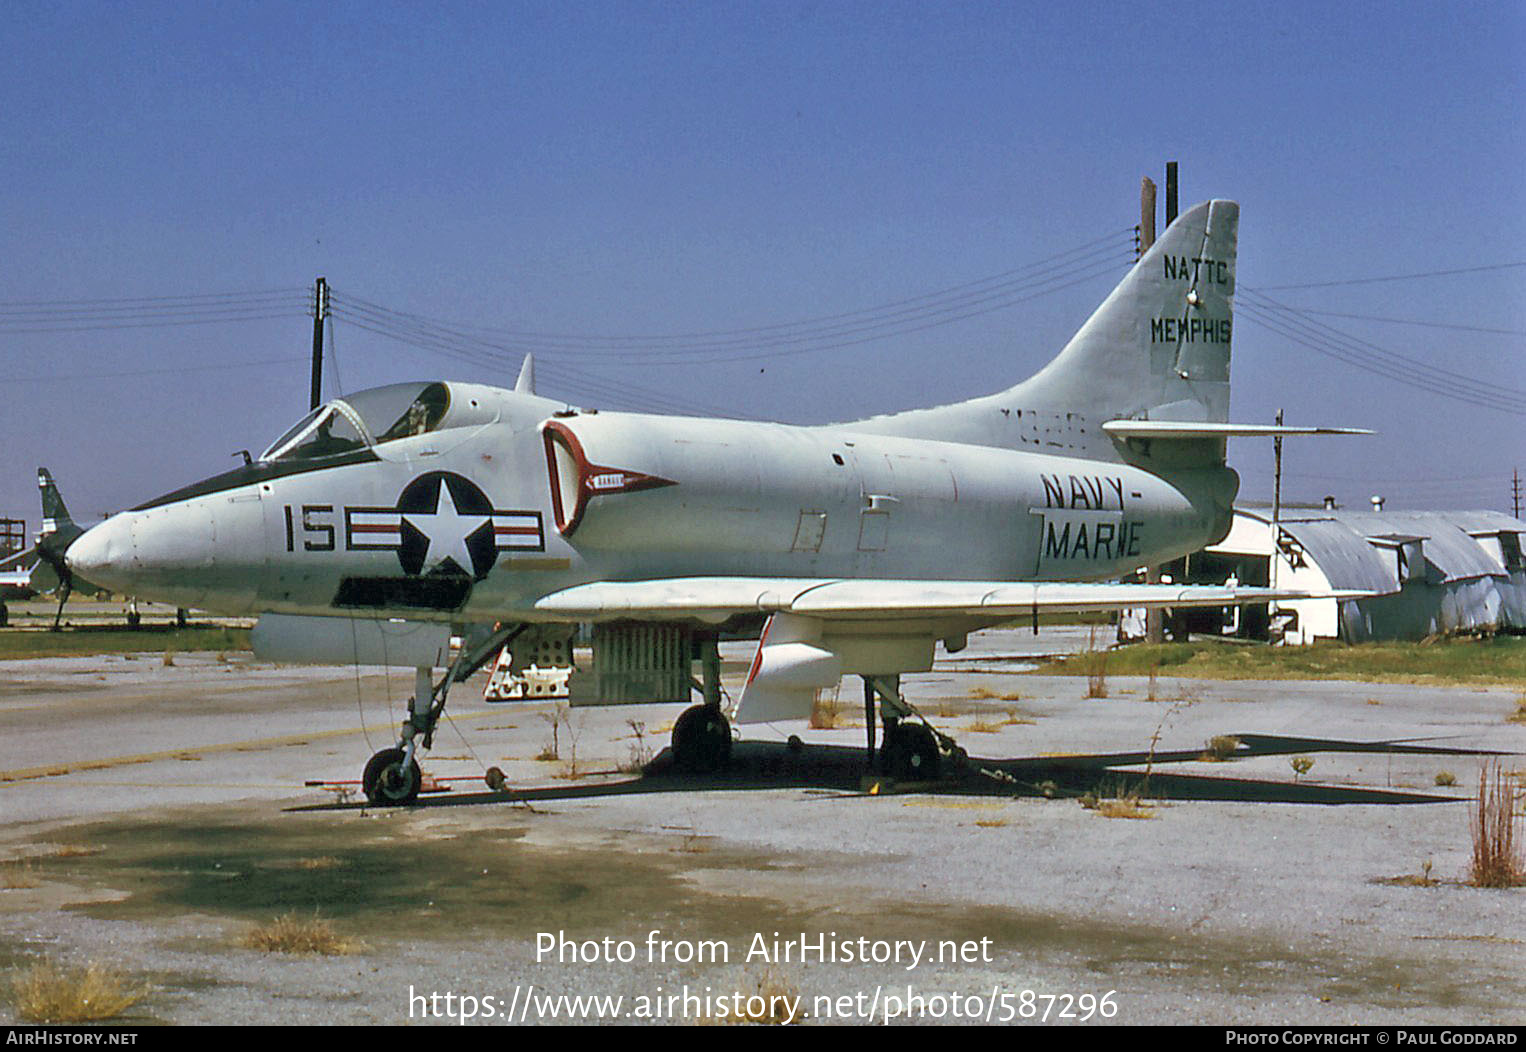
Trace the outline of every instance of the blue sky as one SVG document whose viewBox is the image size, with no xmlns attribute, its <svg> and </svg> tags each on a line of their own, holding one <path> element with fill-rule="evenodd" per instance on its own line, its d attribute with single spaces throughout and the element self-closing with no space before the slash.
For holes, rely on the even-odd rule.
<svg viewBox="0 0 1526 1052">
<path fill-rule="evenodd" d="M 1180 162 L 1183 207 L 1213 195 L 1241 201 L 1240 284 L 1289 307 L 1318 312 L 1320 352 L 1241 312 L 1235 334 L 1233 418 L 1375 427 L 1380 437 L 1289 443 L 1284 494 L 1291 499 L 1390 497 L 1392 507 L 1508 507 L 1510 470 L 1526 467 L 1526 268 L 1498 266 L 1526 261 L 1526 10 L 1519 3 L 1126 5 L 760 3 L 662 4 L 14 4 L 7 5 L 0 138 L 5 180 L 0 340 L 8 396 L 0 413 L 0 514 L 37 520 L 33 467 L 49 465 L 83 520 L 230 467 L 236 449 L 259 449 L 306 410 L 309 331 L 301 290 L 323 274 L 337 295 L 465 325 L 574 336 L 657 337 L 768 326 L 874 308 L 1012 271 L 1094 241 L 1117 258 L 1055 292 L 947 324 L 838 347 L 738 361 L 632 355 L 619 362 L 572 349 L 539 356 L 543 393 L 610 408 L 665 407 L 812 423 L 958 399 L 1010 386 L 1048 361 L 1123 273 L 1140 178 Z M 346 389 L 428 376 L 512 383 L 518 359 L 462 361 L 359 328 L 354 317 L 334 319 L 338 382 Z M 266 291 L 257 320 L 187 325 L 163 297 Z M 90 301 L 47 310 L 66 321 L 106 300 L 148 298 L 132 328 L 22 324 L 33 301 Z M 1232 444 L 1246 498 L 1270 496 L 1270 443 Z M 1344 339 L 1366 365 L 1391 352 L 1386 377 L 1328 356 Z M 1393 283 L 1365 279 L 1485 266 L 1497 268 Z"/>
</svg>

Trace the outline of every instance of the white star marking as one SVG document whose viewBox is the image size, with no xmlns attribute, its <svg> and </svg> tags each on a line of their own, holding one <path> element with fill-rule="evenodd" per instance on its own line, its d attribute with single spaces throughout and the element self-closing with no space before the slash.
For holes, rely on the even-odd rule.
<svg viewBox="0 0 1526 1052">
<path fill-rule="evenodd" d="M 449 558 L 469 576 L 475 573 L 472 559 L 467 546 L 467 538 L 484 524 L 491 521 L 491 516 L 476 514 L 461 515 L 457 509 L 447 483 L 441 479 L 434 512 L 425 514 L 404 514 L 404 520 L 409 522 L 429 540 L 421 572 L 426 573 Z M 418 519 L 427 517 L 427 526 Z"/>
</svg>

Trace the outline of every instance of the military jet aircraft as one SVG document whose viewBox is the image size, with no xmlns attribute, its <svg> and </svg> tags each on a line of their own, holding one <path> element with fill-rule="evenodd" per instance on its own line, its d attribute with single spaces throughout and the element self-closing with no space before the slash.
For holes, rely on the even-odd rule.
<svg viewBox="0 0 1526 1052">
<path fill-rule="evenodd" d="M 41 527 L 33 546 L 0 560 L 0 583 L 31 594 L 48 593 L 56 595 L 59 601 L 53 624 L 53 631 L 59 630 L 65 604 L 75 590 L 90 593 L 101 591 L 97 586 L 76 576 L 64 558 L 67 548 L 87 531 L 73 520 L 48 469 L 39 466 L 37 476 L 42 512 Z"/>
<path fill-rule="evenodd" d="M 513 390 L 468 383 L 424 382 L 365 390 L 319 406 L 249 464 L 161 496 L 94 527 L 67 550 L 66 564 L 104 586 L 179 605 L 262 615 L 255 646 L 285 655 L 414 665 L 417 688 L 397 746 L 372 756 L 362 783 L 373 802 L 410 803 L 419 790 L 418 747 L 429 748 L 449 687 L 509 639 L 567 638 L 578 623 L 594 623 L 595 669 L 611 696 L 676 677 L 687 697 L 694 652 L 702 659 L 701 701 L 676 721 L 671 753 L 681 767 L 709 771 L 727 762 L 733 738 L 721 695 L 716 639 L 723 629 L 764 626 L 734 719 L 756 723 L 807 716 L 817 691 L 853 674 L 863 678 L 871 758 L 876 700 L 885 727 L 879 759 L 902 777 L 930 777 L 957 747 L 915 716 L 898 691 L 899 675 L 930 669 L 937 641 L 955 651 L 979 628 L 1049 612 L 1264 602 L 1296 593 L 1249 588 L 1104 583 L 1214 543 L 1228 532 L 1239 476 L 1224 463 L 1228 436 L 1327 433 L 1334 429 L 1227 424 L 1238 205 L 1215 199 L 1181 214 L 1046 368 L 1013 388 L 965 402 L 823 427 L 592 411 L 536 395 L 529 361 Z M 452 625 L 466 638 L 457 657 L 448 654 Z"/>
</svg>

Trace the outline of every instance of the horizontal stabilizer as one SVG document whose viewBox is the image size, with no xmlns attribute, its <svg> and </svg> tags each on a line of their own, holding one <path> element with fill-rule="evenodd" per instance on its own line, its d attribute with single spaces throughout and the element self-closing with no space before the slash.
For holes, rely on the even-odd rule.
<svg viewBox="0 0 1526 1052">
<path fill-rule="evenodd" d="M 1366 435 L 1375 433 L 1368 429 L 1220 423 L 1142 420 L 1112 420 L 1101 425 L 1106 433 L 1118 438 L 1192 439 L 1243 437 L 1279 437 L 1305 435 Z"/>
</svg>

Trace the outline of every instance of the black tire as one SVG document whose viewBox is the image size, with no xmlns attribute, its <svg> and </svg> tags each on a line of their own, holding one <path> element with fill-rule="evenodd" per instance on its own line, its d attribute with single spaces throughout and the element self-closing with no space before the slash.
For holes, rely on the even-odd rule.
<svg viewBox="0 0 1526 1052">
<path fill-rule="evenodd" d="M 938 778 L 941 765 L 941 754 L 936 737 L 926 725 L 901 723 L 892 730 L 888 729 L 882 753 L 885 768 L 892 777 L 906 781 L 926 781 Z"/>
<path fill-rule="evenodd" d="M 676 721 L 672 735 L 672 748 L 676 767 L 690 773 L 709 773 L 722 769 L 729 763 L 732 745 L 731 729 L 724 715 L 717 709 L 698 704 L 686 710 Z"/>
<path fill-rule="evenodd" d="M 403 749 L 391 748 L 376 753 L 367 764 L 363 773 L 362 786 L 368 801 L 377 806 L 408 806 L 417 799 L 421 783 L 421 774 L 417 761 L 410 761 L 406 769 L 402 766 Z"/>
</svg>

